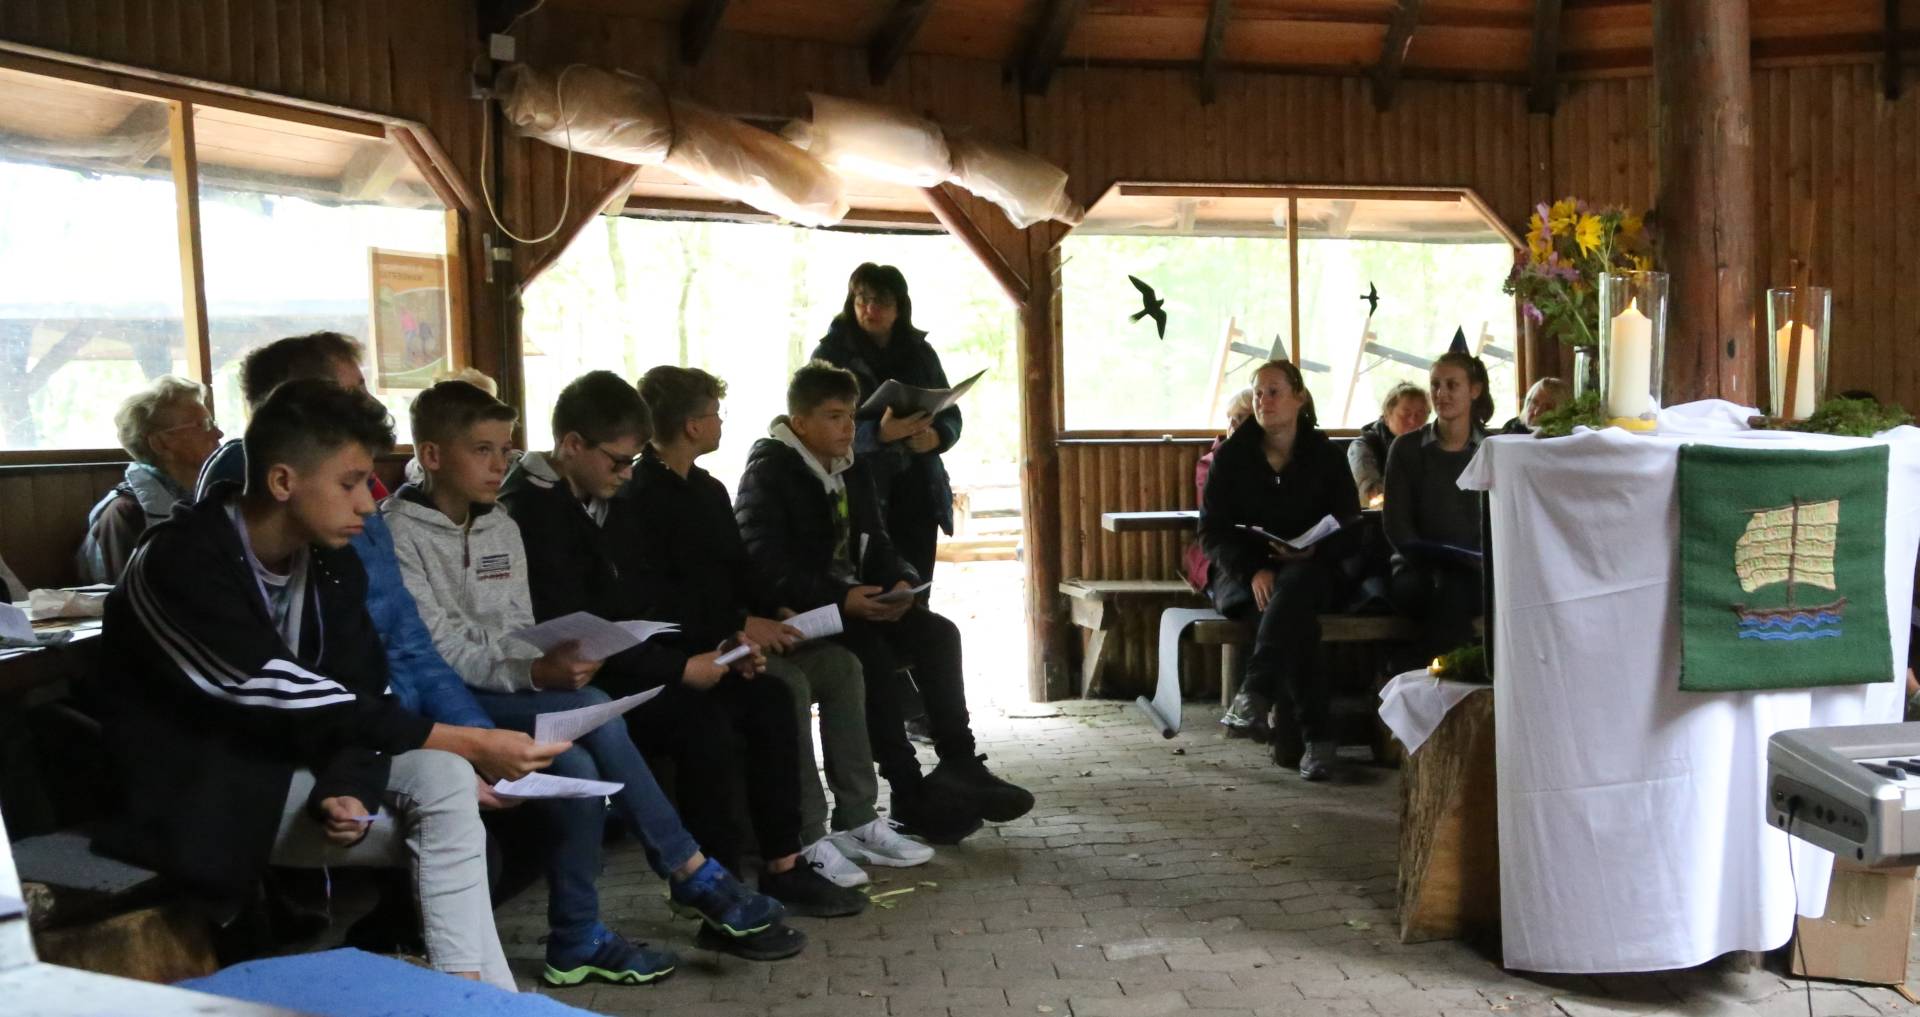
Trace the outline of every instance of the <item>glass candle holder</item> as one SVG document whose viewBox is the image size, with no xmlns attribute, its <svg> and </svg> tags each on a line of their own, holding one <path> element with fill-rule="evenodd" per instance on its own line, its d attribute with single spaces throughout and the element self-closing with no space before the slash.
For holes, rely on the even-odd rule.
<svg viewBox="0 0 1920 1017">
<path fill-rule="evenodd" d="M 1573 393 L 1575 400 L 1583 397 L 1589 392 L 1597 392 L 1599 387 L 1598 378 L 1597 349 L 1585 346 L 1575 347 L 1573 354 Z"/>
<path fill-rule="evenodd" d="M 1598 288 L 1600 371 L 1602 405 L 1610 424 L 1633 430 L 1653 430 L 1661 407 L 1665 335 L 1668 313 L 1668 275 L 1660 271 L 1601 274 Z"/>
<path fill-rule="evenodd" d="M 1811 415 L 1827 394 L 1832 295 L 1831 288 L 1808 286 L 1770 289 L 1767 295 L 1767 325 L 1770 390 L 1769 411 L 1773 417 L 1789 420 L 1802 420 Z"/>
</svg>

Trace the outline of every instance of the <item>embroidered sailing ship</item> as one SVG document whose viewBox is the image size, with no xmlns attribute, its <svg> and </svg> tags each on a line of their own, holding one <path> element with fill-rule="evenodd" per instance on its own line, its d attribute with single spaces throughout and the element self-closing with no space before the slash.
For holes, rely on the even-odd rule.
<svg viewBox="0 0 1920 1017">
<path fill-rule="evenodd" d="M 1819 604 L 1799 604 L 1801 590 L 1806 587 L 1836 593 L 1835 558 L 1840 505 L 1838 500 L 1804 503 L 1796 499 L 1789 505 L 1754 511 L 1745 531 L 1735 544 L 1735 569 L 1743 592 L 1751 594 L 1768 587 L 1785 584 L 1786 606 L 1765 608 L 1738 604 L 1733 607 L 1739 622 L 1739 639 L 1803 640 L 1841 637 L 1846 597 Z"/>
</svg>

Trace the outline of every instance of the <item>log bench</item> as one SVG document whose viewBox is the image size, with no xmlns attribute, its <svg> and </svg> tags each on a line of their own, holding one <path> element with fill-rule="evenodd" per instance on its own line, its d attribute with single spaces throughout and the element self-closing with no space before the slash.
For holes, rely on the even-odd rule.
<svg viewBox="0 0 1920 1017">
<path fill-rule="evenodd" d="M 209 923 L 201 912 L 169 893 L 157 874 L 92 852 L 90 838 L 78 829 L 26 838 L 11 845 L 28 910 L 28 922 L 41 961 L 144 981 L 166 983 L 209 974 L 218 969 Z"/>
</svg>

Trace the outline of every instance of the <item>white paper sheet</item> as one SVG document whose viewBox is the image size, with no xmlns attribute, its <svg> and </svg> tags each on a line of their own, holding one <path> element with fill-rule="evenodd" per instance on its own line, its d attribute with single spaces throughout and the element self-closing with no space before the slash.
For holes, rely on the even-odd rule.
<svg viewBox="0 0 1920 1017">
<path fill-rule="evenodd" d="M 624 787 L 624 783 L 587 780 L 534 772 L 514 781 L 500 781 L 493 785 L 494 793 L 503 797 L 526 799 L 602 798 L 617 792 Z"/>
<path fill-rule="evenodd" d="M 668 623 L 637 621 L 612 623 L 584 611 L 555 618 L 509 634 L 547 652 L 568 642 L 578 642 L 580 658 L 590 661 L 598 661 L 638 645 L 654 635 L 677 631 L 677 627 Z"/>
<path fill-rule="evenodd" d="M 829 604 L 794 616 L 783 623 L 800 631 L 805 639 L 812 640 L 838 635 L 844 631 L 843 621 L 837 605 Z"/>
<path fill-rule="evenodd" d="M 662 688 L 655 688 L 644 692 L 596 705 L 538 715 L 535 719 L 533 737 L 536 742 L 544 744 L 575 741 L 606 723 L 643 704 L 660 694 Z"/>
<path fill-rule="evenodd" d="M 104 613 L 105 591 L 48 589 L 35 589 L 29 593 L 29 613 L 34 620 L 42 620 L 68 618 L 101 618 Z"/>
<path fill-rule="evenodd" d="M 9 604 L 0 604 L 0 638 L 28 643 L 38 642 L 26 612 Z"/>
<path fill-rule="evenodd" d="M 1308 530 L 1294 538 L 1285 538 L 1271 533 L 1260 527 L 1246 524 L 1235 524 L 1237 528 L 1272 542 L 1283 544 L 1296 550 L 1304 550 L 1341 529 L 1341 523 L 1331 515 L 1327 515 Z"/>
<path fill-rule="evenodd" d="M 930 588 L 931 581 L 918 586 L 900 590 L 893 590 L 871 597 L 874 602 L 885 604 L 894 604 L 909 600 Z"/>
<path fill-rule="evenodd" d="M 746 644 L 742 644 L 716 657 L 715 664 L 722 666 L 727 666 L 750 655 L 754 648 Z"/>
</svg>

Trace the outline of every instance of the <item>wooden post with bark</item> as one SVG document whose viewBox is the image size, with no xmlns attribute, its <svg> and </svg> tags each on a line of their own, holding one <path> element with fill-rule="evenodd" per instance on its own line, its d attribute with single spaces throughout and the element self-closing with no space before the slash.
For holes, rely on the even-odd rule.
<svg viewBox="0 0 1920 1017">
<path fill-rule="evenodd" d="M 1661 181 L 1656 208 L 1671 285 L 1664 403 L 1668 405 L 1716 396 L 1746 406 L 1759 402 L 1754 365 L 1754 286 L 1755 218 L 1749 16 L 1745 4 L 1707 4 L 1692 0 L 1654 0 L 1654 55 Z"/>
</svg>

